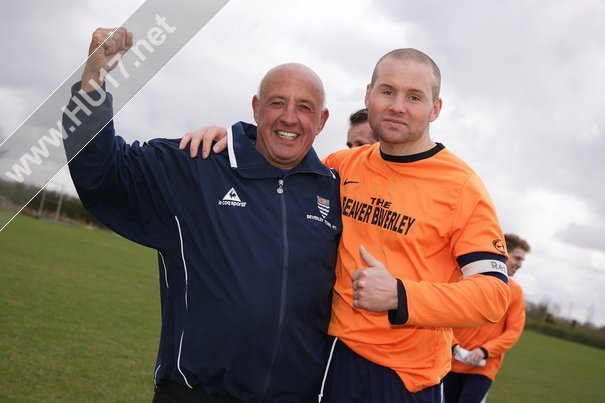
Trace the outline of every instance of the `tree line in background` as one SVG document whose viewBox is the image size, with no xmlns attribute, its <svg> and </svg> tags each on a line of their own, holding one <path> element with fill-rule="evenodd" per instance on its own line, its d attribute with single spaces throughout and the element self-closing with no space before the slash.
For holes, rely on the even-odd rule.
<svg viewBox="0 0 605 403">
<path fill-rule="evenodd" d="M 525 328 L 544 334 L 567 340 L 572 341 L 599 348 L 605 349 L 605 326 L 598 327 L 593 324 L 590 318 L 583 324 L 575 319 L 570 319 L 563 316 L 559 313 L 560 309 L 557 305 L 546 301 L 535 303 L 527 301 L 526 304 L 526 313 L 527 319 Z"/>
<path fill-rule="evenodd" d="M 525 328 L 559 338 L 605 349 L 605 326 L 599 327 L 592 324 L 589 317 L 586 322 L 581 323 L 574 319 L 566 318 L 559 313 L 560 310 L 558 306 L 547 301 L 536 303 L 527 301 L 526 306 L 527 322 Z M 107 228 L 85 210 L 79 198 L 49 190 L 43 190 L 36 195 L 21 213 L 40 218 L 49 219 L 56 219 L 61 222 L 74 223 L 105 229 Z M 26 185 L 11 183 L 0 180 L 0 209 L 11 210 L 17 210 L 17 206 L 11 205 L 12 201 L 1 195 L 13 195 L 17 201 L 20 194 L 29 194 L 34 193 Z"/>
<path fill-rule="evenodd" d="M 65 194 L 59 191 L 43 189 L 26 205 L 21 212 L 27 215 L 39 218 L 53 220 L 70 223 L 74 223 L 101 228 L 107 228 L 85 210 L 79 198 Z M 34 186 L 0 180 L 0 210 L 17 211 L 21 207 L 16 204 L 20 200 L 22 200 L 29 195 L 34 193 L 39 189 Z"/>
</svg>

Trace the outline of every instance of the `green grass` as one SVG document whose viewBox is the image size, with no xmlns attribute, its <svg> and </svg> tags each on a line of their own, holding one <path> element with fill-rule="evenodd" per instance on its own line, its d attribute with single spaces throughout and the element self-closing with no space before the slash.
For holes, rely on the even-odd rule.
<svg viewBox="0 0 605 403">
<path fill-rule="evenodd" d="M 13 217 L 16 213 L 16 211 L 4 210 L 0 208 L 0 228 L 4 227 Z"/>
<path fill-rule="evenodd" d="M 47 222 L 19 215 L 0 234 L 0 402 L 150 402 L 153 394 L 153 372 L 159 336 L 160 316 L 157 264 L 154 251 L 136 245 L 109 232 Z M 517 345 L 506 355 L 503 366 L 491 389 L 488 401 L 492 403 L 605 402 L 605 388 L 601 382 L 605 373 L 605 351 L 532 332 L 526 330 Z"/>
<path fill-rule="evenodd" d="M 107 231 L 92 230 L 79 226 L 68 226 L 39 220 L 19 215 L 0 234 L 0 402 L 132 402 L 151 401 L 153 393 L 153 372 L 159 336 L 160 318 L 157 265 L 154 251 L 134 244 Z"/>
<path fill-rule="evenodd" d="M 605 388 L 603 382 L 605 371 L 605 350 L 555 338 L 526 330 L 515 347 L 506 354 L 502 367 L 489 393 L 488 402 L 493 403 L 526 403 L 565 402 L 600 403 L 605 402 Z"/>
</svg>

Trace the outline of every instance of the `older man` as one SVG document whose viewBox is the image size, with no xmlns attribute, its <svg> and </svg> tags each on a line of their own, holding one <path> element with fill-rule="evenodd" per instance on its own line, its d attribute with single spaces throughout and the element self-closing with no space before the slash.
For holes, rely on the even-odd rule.
<svg viewBox="0 0 605 403">
<path fill-rule="evenodd" d="M 155 373 L 156 392 L 153 402 L 298 402 L 314 400 L 319 389 L 328 349 L 327 336 L 336 252 L 341 230 L 339 178 L 319 160 L 311 145 L 328 118 L 323 85 L 318 76 L 306 66 L 290 63 L 272 68 L 264 77 L 251 103 L 257 126 L 239 121 L 230 128 L 234 136 L 228 151 L 205 160 L 191 159 L 178 149 L 178 140 L 156 139 L 141 145 L 136 142 L 130 145 L 114 133 L 112 121 L 69 163 L 70 171 L 83 204 L 94 216 L 119 234 L 158 251 L 162 316 L 162 331 Z M 116 54 L 126 53 L 132 44 L 132 34 L 123 29 L 99 29 L 94 33 L 81 84 L 73 87 L 73 95 L 81 104 L 103 85 L 102 72 Z M 69 154 L 96 121 L 112 120 L 112 104 L 110 95 L 101 106 L 88 105 L 92 115 L 79 114 L 83 124 L 64 141 Z M 78 110 L 72 99 L 67 110 Z"/>
</svg>

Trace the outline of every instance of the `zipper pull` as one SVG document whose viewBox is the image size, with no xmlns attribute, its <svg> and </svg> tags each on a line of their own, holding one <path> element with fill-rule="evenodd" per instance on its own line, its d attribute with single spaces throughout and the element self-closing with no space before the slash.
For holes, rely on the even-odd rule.
<svg viewBox="0 0 605 403">
<path fill-rule="evenodd" d="M 284 180 L 282 179 L 281 178 L 278 182 L 279 185 L 276 191 L 277 191 L 277 193 L 281 195 L 284 191 L 283 188 Z"/>
</svg>

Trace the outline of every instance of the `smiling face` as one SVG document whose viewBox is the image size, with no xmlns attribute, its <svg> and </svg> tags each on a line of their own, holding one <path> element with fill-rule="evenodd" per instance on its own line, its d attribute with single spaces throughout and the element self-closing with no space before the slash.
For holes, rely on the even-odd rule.
<svg viewBox="0 0 605 403">
<path fill-rule="evenodd" d="M 403 60 L 393 57 L 388 57 L 379 62 L 376 68 L 374 82 L 367 87 L 365 101 L 369 114 L 370 125 L 380 138 L 381 150 L 389 155 L 409 155 L 425 151 L 435 146 L 429 135 L 429 124 L 438 117 L 442 105 L 440 97 L 435 98 L 433 93 L 437 79 L 430 64 L 409 60 Z"/>
<path fill-rule="evenodd" d="M 290 169 L 296 166 L 306 155 L 309 151 L 317 134 L 321 131 L 329 115 L 328 110 L 323 108 L 325 95 L 322 83 L 318 76 L 311 70 L 303 65 L 291 63 L 278 66 L 269 71 L 265 76 L 261 83 L 258 94 L 254 96 L 252 102 L 254 117 L 258 127 L 256 148 L 270 164 L 283 169 Z"/>
</svg>

